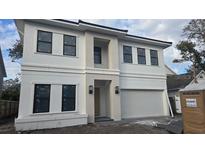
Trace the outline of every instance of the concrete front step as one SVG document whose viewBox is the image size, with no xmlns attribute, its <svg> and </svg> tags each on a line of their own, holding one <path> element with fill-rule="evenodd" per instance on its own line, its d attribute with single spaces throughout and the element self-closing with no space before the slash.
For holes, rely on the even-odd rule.
<svg viewBox="0 0 205 154">
<path fill-rule="evenodd" d="M 95 122 L 103 122 L 108 121 L 112 121 L 114 120 L 108 117 L 95 117 Z"/>
</svg>

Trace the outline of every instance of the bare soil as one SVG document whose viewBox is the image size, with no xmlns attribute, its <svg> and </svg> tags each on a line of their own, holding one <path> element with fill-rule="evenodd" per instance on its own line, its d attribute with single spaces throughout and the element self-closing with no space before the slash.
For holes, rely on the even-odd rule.
<svg viewBox="0 0 205 154">
<path fill-rule="evenodd" d="M 100 122 L 93 124 L 84 125 L 67 127 L 61 128 L 50 129 L 38 130 L 27 131 L 21 132 L 16 132 L 14 126 L 14 121 L 13 117 L 8 119 L 0 120 L 0 134 L 13 134 L 17 133 L 30 134 L 169 134 L 169 132 L 164 129 L 159 128 L 151 126 L 152 125 L 146 125 L 136 124 L 135 122 L 131 121 L 125 121 L 115 122 L 111 121 L 107 122 Z"/>
</svg>

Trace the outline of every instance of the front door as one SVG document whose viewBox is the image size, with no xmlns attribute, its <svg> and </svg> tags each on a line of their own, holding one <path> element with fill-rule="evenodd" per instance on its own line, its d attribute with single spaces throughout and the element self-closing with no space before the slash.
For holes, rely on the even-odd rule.
<svg viewBox="0 0 205 154">
<path fill-rule="evenodd" d="M 95 116 L 99 116 L 100 114 L 100 88 L 95 88 L 95 96 L 94 94 L 95 100 Z"/>
</svg>

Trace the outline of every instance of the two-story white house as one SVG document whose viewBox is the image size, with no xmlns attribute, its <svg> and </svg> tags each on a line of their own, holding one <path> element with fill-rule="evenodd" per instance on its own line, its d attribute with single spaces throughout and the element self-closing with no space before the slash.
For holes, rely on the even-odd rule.
<svg viewBox="0 0 205 154">
<path fill-rule="evenodd" d="M 173 43 L 131 35 L 125 30 L 88 23 L 80 20 L 76 22 L 64 20 L 29 20 L 16 20 L 15 22 L 24 45 L 23 54 L 21 91 L 18 118 L 16 119 L 15 124 L 17 130 L 26 130 L 61 127 L 91 123 L 95 123 L 96 117 L 107 117 L 115 121 L 128 118 L 148 117 L 157 116 L 169 116 L 169 103 L 166 85 L 166 74 L 163 53 L 163 49 L 169 47 Z"/>
</svg>

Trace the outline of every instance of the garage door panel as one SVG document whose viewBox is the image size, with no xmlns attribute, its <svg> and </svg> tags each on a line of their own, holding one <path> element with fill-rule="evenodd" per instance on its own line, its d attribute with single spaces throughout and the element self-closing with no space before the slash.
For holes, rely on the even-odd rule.
<svg viewBox="0 0 205 154">
<path fill-rule="evenodd" d="M 163 111 L 162 92 L 164 91 L 149 91 L 143 90 L 145 91 L 139 90 L 121 90 L 121 101 L 122 107 L 121 105 L 122 113 L 122 118 L 127 118 L 144 117 L 157 116 L 161 116 L 163 115 Z"/>
</svg>

